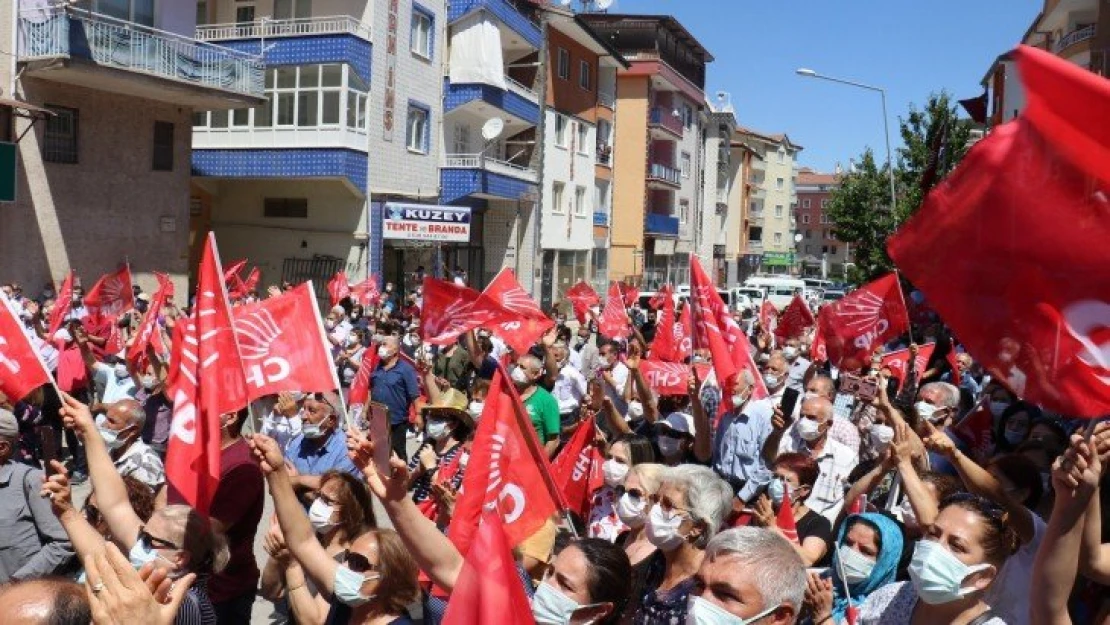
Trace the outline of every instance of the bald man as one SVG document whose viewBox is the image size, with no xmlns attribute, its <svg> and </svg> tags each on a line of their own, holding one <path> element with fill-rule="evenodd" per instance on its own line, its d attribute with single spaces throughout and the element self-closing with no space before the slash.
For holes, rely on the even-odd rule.
<svg viewBox="0 0 1110 625">
<path fill-rule="evenodd" d="M 97 418 L 97 429 L 103 438 L 120 475 L 124 477 L 130 476 L 146 484 L 157 494 L 165 482 L 164 464 L 157 452 L 140 439 L 145 426 L 146 414 L 140 403 L 133 399 L 124 399 L 107 405 L 104 414 Z"/>
<path fill-rule="evenodd" d="M 538 384 L 543 374 L 543 365 L 538 358 L 530 354 L 525 354 L 518 359 L 516 364 L 510 371 L 510 377 L 521 397 L 523 405 L 530 417 L 538 438 L 544 445 L 549 458 L 553 456 L 558 447 L 561 427 L 558 401 L 545 389 Z"/>
<path fill-rule="evenodd" d="M 407 458 L 406 448 L 406 437 L 410 407 L 419 395 L 418 377 L 415 368 L 405 360 L 400 358 L 400 342 L 397 336 L 385 336 L 378 347 L 379 364 L 371 374 L 371 399 L 385 405 L 388 409 L 391 434 L 391 448 L 400 458 Z"/>
<path fill-rule="evenodd" d="M 0 612 L 0 625 L 87 625 L 92 622 L 92 615 L 83 587 L 69 580 L 51 577 L 25 581 L 0 586 L 0 604 L 3 608 Z"/>
</svg>

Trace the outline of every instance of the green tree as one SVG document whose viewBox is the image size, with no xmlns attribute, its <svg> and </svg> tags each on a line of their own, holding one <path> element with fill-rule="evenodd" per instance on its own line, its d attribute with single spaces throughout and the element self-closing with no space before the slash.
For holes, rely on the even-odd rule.
<svg viewBox="0 0 1110 625">
<path fill-rule="evenodd" d="M 939 183 L 953 170 L 967 152 L 973 121 L 958 118 L 958 105 L 945 90 L 938 94 L 931 94 L 924 108 L 919 109 L 911 103 L 908 116 L 900 121 L 900 130 L 903 146 L 897 149 L 896 184 L 898 189 L 900 222 L 912 215 L 920 206 L 925 196 L 923 185 Z"/>
<path fill-rule="evenodd" d="M 855 266 L 849 269 L 849 281 L 859 283 L 890 270 L 892 264 L 885 250 L 885 242 L 896 226 L 895 217 L 888 208 L 890 202 L 889 179 L 886 167 L 879 168 L 875 160 L 874 153 L 868 147 L 850 172 L 843 176 L 839 187 L 831 194 L 827 212 L 833 225 L 833 233 L 837 239 L 850 244 L 852 260 Z"/>
</svg>

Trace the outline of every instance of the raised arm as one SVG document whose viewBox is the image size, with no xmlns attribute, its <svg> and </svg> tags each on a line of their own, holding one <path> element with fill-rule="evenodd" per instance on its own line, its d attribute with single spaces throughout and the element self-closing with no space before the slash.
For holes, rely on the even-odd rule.
<svg viewBox="0 0 1110 625">
<path fill-rule="evenodd" d="M 1083 537 L 1080 566 L 1083 575 L 1102 585 L 1110 585 L 1110 543 L 1102 544 L 1102 531 L 1100 497 L 1100 491 L 1096 489 L 1087 508 Z M 1092 438 L 1096 448 L 1094 452 L 1100 455 L 1100 462 L 1104 467 L 1110 459 L 1110 422 L 1104 422 L 1097 425 Z"/>
<path fill-rule="evenodd" d="M 48 499 L 53 512 L 68 536 L 75 552 L 82 561 L 87 557 L 103 549 L 105 541 L 101 535 L 86 519 L 84 515 L 73 507 L 71 487 L 68 478 L 68 472 L 59 461 L 53 459 L 50 463 L 52 473 L 43 480 L 41 496 Z"/>
<path fill-rule="evenodd" d="M 778 455 L 781 440 L 787 429 L 787 423 L 780 406 L 774 406 L 771 422 L 771 432 L 764 443 L 761 454 L 764 461 L 768 466 L 772 464 Z"/>
<path fill-rule="evenodd" d="M 916 469 L 910 437 L 912 431 L 905 422 L 897 424 L 894 428 L 895 436 L 891 449 L 891 454 L 895 457 L 903 489 L 908 499 L 920 526 L 929 527 L 934 523 L 939 512 L 939 503 L 922 481 Z"/>
</svg>

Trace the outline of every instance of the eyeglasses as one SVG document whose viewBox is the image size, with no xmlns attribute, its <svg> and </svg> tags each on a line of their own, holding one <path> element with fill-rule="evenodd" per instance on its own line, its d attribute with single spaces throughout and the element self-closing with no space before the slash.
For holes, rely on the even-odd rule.
<svg viewBox="0 0 1110 625">
<path fill-rule="evenodd" d="M 139 530 L 138 540 L 145 543 L 153 548 L 169 549 L 176 550 L 181 550 L 182 547 L 170 541 L 152 536 L 152 535 L 144 529 Z"/>
<path fill-rule="evenodd" d="M 647 501 L 654 505 L 659 505 L 662 511 L 669 516 L 673 516 L 676 512 L 686 514 L 692 517 L 693 515 L 691 510 L 675 505 L 669 500 L 664 500 L 657 494 L 652 494 L 647 497 Z"/>
<path fill-rule="evenodd" d="M 361 554 L 354 552 L 348 552 L 345 559 L 347 567 L 352 571 L 356 573 L 364 573 L 378 570 L 378 566 L 369 562 L 368 558 Z"/>
</svg>

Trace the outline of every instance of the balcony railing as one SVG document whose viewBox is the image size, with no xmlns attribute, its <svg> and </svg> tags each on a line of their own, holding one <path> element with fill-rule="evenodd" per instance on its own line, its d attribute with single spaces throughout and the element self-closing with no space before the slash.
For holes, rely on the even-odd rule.
<svg viewBox="0 0 1110 625">
<path fill-rule="evenodd" d="M 766 172 L 766 160 L 759 158 L 753 158 L 750 163 L 750 169 L 753 171 Z"/>
<path fill-rule="evenodd" d="M 537 174 L 535 170 L 524 166 L 477 154 L 446 154 L 444 158 L 443 168 L 468 169 L 482 169 L 489 172 L 508 176 L 528 181 L 533 183 L 537 181 Z"/>
<path fill-rule="evenodd" d="M 677 186 L 681 186 L 681 174 L 680 170 L 658 163 L 651 163 L 649 169 L 648 178 L 663 181 Z"/>
<path fill-rule="evenodd" d="M 659 107 L 655 107 L 650 110 L 649 119 L 649 125 L 663 128 L 680 136 L 683 135 L 684 129 L 681 117 L 674 115 L 672 110 Z"/>
<path fill-rule="evenodd" d="M 596 152 L 596 163 L 601 165 L 610 166 L 612 155 L 612 146 L 606 145 L 598 145 Z"/>
<path fill-rule="evenodd" d="M 747 253 L 752 254 L 762 254 L 763 250 L 763 244 L 761 240 L 759 241 L 749 241 L 747 245 Z"/>
<path fill-rule="evenodd" d="M 372 40 L 372 26 L 352 16 L 340 15 L 276 20 L 272 19 L 264 19 L 251 22 L 199 25 L 196 29 L 196 39 L 210 41 L 301 36 L 308 35 L 337 34 L 350 34 L 368 41 Z"/>
<path fill-rule="evenodd" d="M 82 58 L 102 66 L 113 67 L 200 86 L 246 94 L 257 97 L 263 97 L 263 62 L 257 57 L 191 38 L 71 7 L 58 6 L 23 10 L 19 20 L 19 61 L 28 61 L 59 58 Z"/>
<path fill-rule="evenodd" d="M 729 202 L 730 191 L 726 189 L 718 189 L 716 192 L 716 202 L 719 204 L 723 204 L 727 205 Z"/>
<path fill-rule="evenodd" d="M 652 213 L 645 214 L 645 233 L 648 234 L 677 237 L 679 232 L 679 222 L 678 218 L 660 214 Z"/>
<path fill-rule="evenodd" d="M 612 110 L 615 109 L 615 96 L 616 95 L 599 91 L 598 94 L 597 101 L 599 105 L 608 108 Z"/>
<path fill-rule="evenodd" d="M 598 226 L 609 226 L 609 213 L 606 211 L 593 211 L 593 225 Z"/>
<path fill-rule="evenodd" d="M 508 86 L 508 90 L 513 92 L 530 101 L 538 103 L 538 95 L 536 91 L 511 78 L 507 73 L 504 77 Z"/>
<path fill-rule="evenodd" d="M 1094 24 L 1075 30 L 1062 37 L 1054 46 L 1054 51 L 1058 53 L 1074 44 L 1091 39 L 1095 36 L 1095 26 Z"/>
<path fill-rule="evenodd" d="M 758 186 L 751 189 L 750 198 L 762 200 L 766 198 L 766 190 L 763 188 Z"/>
<path fill-rule="evenodd" d="M 749 210 L 748 217 L 749 223 L 752 225 L 761 225 L 764 220 L 764 210 Z"/>
</svg>

